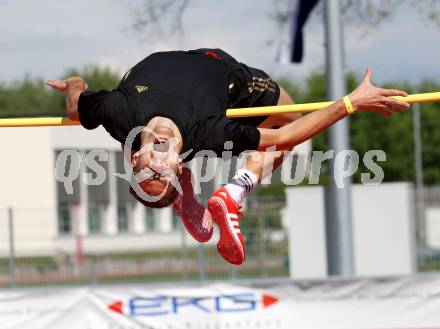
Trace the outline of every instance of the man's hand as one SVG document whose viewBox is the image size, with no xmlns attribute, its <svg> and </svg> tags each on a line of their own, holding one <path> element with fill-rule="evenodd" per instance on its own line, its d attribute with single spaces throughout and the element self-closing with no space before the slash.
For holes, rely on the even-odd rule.
<svg viewBox="0 0 440 329">
<path fill-rule="evenodd" d="M 46 83 L 46 84 L 54 89 L 59 91 L 61 92 L 65 92 L 67 89 L 67 80 L 48 80 Z"/>
<path fill-rule="evenodd" d="M 394 89 L 385 89 L 376 87 L 371 83 L 372 69 L 368 68 L 364 78 L 360 85 L 351 93 L 348 95 L 355 110 L 363 110 L 375 112 L 387 116 L 391 116 L 395 112 L 401 112 L 406 109 L 409 108 L 410 104 L 406 102 L 390 98 L 390 96 L 407 96 L 407 93 L 403 91 Z"/>
<path fill-rule="evenodd" d="M 79 87 L 83 87 L 85 89 L 84 90 L 89 88 L 83 79 L 84 78 L 78 77 L 71 77 L 65 80 L 49 80 L 45 83 L 54 89 L 59 91 L 61 92 L 65 92 L 67 91 L 69 87 L 75 87 L 75 86 Z"/>
<path fill-rule="evenodd" d="M 339 100 L 329 106 L 313 112 L 298 119 L 278 129 L 273 129 L 257 128 L 260 132 L 260 142 L 257 150 L 262 151 L 271 146 L 276 145 L 278 150 L 290 150 L 295 146 L 317 135 L 332 125 L 339 120 L 349 115 L 349 113 L 343 100 Z M 410 106 L 407 102 L 389 98 L 389 96 L 404 96 L 408 95 L 404 91 L 389 89 L 384 89 L 373 86 L 371 82 L 372 71 L 368 69 L 364 78 L 360 84 L 353 92 L 348 95 L 354 110 L 364 110 L 376 112 L 389 117 L 394 112 L 400 112 L 406 109 Z"/>
<path fill-rule="evenodd" d="M 82 92 L 88 89 L 88 86 L 85 82 L 81 77 L 72 77 L 65 80 L 49 80 L 45 83 L 52 88 L 61 92 L 66 92 L 66 108 L 68 116 L 72 120 L 79 121 L 78 104 L 79 97 Z"/>
</svg>

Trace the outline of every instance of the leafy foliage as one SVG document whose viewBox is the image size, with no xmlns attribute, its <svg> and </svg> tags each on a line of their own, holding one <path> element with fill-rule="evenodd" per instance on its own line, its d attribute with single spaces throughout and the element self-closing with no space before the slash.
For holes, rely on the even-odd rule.
<svg viewBox="0 0 440 329">
<path fill-rule="evenodd" d="M 412 110 L 388 118 L 369 112 L 358 113 L 350 117 L 350 127 L 351 147 L 361 155 L 359 168 L 354 177 L 354 182 L 360 182 L 361 173 L 370 171 L 362 164 L 362 156 L 369 150 L 384 150 L 387 157 L 385 162 L 379 163 L 385 173 L 384 181 L 414 181 L 414 144 Z M 440 149 L 436 147 L 440 141 L 440 103 L 434 102 L 421 104 L 420 108 L 421 114 L 422 142 L 424 169 L 424 182 L 429 185 L 440 184 L 440 172 L 437 167 L 440 160 Z M 315 71 L 306 81 L 304 89 L 300 90 L 295 84 L 283 84 L 283 78 L 281 81 L 284 88 L 291 93 L 297 102 L 306 102 L 326 100 L 325 79 L 324 74 Z M 403 89 L 409 93 L 420 92 L 430 92 L 440 90 L 440 83 L 432 81 L 425 81 L 415 87 L 407 83 L 387 83 L 383 87 Z M 313 138 L 313 149 L 325 152 L 329 150 L 327 131 Z M 353 90 L 359 81 L 354 74 L 347 74 L 347 90 Z M 320 183 L 325 184 L 329 178 L 322 173 Z"/>
<path fill-rule="evenodd" d="M 45 82 L 40 79 L 31 80 L 28 76 L 24 80 L 8 84 L 0 83 L 0 117 L 4 118 L 9 117 L 55 116 L 65 115 L 65 99 L 64 95 L 45 86 Z M 64 77 L 76 75 L 83 76 L 92 90 L 110 89 L 115 88 L 119 80 L 118 74 L 106 68 L 88 67 L 82 70 L 70 70 Z"/>
</svg>

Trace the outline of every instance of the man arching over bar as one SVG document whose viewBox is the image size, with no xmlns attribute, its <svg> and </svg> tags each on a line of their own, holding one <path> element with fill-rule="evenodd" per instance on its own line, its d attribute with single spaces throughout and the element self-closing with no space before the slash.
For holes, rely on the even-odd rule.
<svg viewBox="0 0 440 329">
<path fill-rule="evenodd" d="M 395 112 L 400 112 L 409 107 L 408 103 L 387 97 L 392 96 L 407 96 L 404 91 L 378 88 L 371 84 L 372 71 L 368 69 L 362 82 L 353 92 L 329 106 L 304 116 L 297 114 L 289 114 L 233 119 L 226 118 L 226 109 L 293 104 L 292 100 L 286 92 L 263 71 L 240 63 L 221 49 L 197 49 L 199 50 L 161 52 L 152 54 L 129 70 L 114 91 L 91 91 L 82 77 L 72 77 L 65 80 L 51 80 L 46 83 L 55 89 L 66 93 L 66 108 L 70 119 L 79 120 L 85 129 L 94 129 L 101 125 L 122 145 L 131 145 L 129 155 L 132 169 L 131 194 L 147 207 L 164 207 L 173 205 L 181 217 L 186 228 L 197 241 L 204 242 L 211 239 L 214 221 L 221 232 L 217 247 L 219 252 L 228 262 L 238 265 L 244 261 L 246 253 L 239 223 L 242 214 L 240 210 L 244 200 L 250 191 L 254 189 L 267 171 L 265 159 L 265 150 L 276 148 L 277 153 L 270 155 L 273 172 L 281 163 L 285 153 L 292 150 L 295 146 L 315 136 L 336 122 L 359 110 L 371 111 L 388 116 Z M 208 202 L 208 210 L 199 204 L 193 190 L 191 171 L 183 166 L 183 162 L 189 161 L 201 150 L 211 150 L 220 158 L 226 142 L 230 142 L 232 154 L 239 155 L 243 152 L 248 152 L 244 167 L 238 170 L 230 182 L 213 193 Z"/>
</svg>

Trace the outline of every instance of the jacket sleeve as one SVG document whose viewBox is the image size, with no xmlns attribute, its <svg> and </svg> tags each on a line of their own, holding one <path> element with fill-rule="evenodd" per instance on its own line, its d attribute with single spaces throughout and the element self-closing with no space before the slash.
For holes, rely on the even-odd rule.
<svg viewBox="0 0 440 329">
<path fill-rule="evenodd" d="M 87 129 L 91 130 L 96 128 L 102 124 L 108 110 L 109 104 L 109 100 L 111 93 L 110 91 L 103 91 L 105 90 L 97 92 L 91 91 L 86 91 L 82 93 L 79 98 L 78 105 L 78 109 L 80 121 L 82 126 Z"/>
</svg>

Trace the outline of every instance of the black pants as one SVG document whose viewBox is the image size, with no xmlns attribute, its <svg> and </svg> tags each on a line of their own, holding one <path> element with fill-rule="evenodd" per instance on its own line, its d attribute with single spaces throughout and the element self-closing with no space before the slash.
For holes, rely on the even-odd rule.
<svg viewBox="0 0 440 329">
<path fill-rule="evenodd" d="M 204 55 L 213 57 L 223 61 L 231 69 L 231 75 L 229 81 L 229 86 L 230 92 L 228 104 L 228 108 L 242 108 L 266 106 L 272 106 L 277 105 L 280 94 L 280 87 L 270 77 L 267 73 L 259 69 L 251 67 L 239 62 L 226 52 L 220 49 L 212 49 L 204 48 L 189 51 L 196 53 L 203 53 Z M 258 116 L 254 117 L 234 118 L 233 120 L 241 124 L 257 126 L 261 124 L 268 116 Z"/>
</svg>

